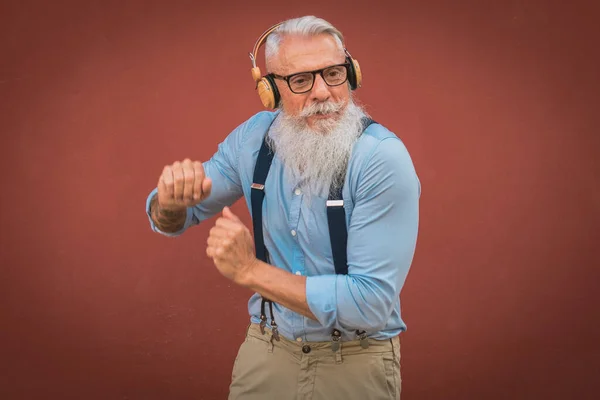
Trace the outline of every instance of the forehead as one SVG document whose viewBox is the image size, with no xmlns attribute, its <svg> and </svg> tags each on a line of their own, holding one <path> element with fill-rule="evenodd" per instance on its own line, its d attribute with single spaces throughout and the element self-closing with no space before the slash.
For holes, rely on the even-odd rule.
<svg viewBox="0 0 600 400">
<path fill-rule="evenodd" d="M 327 66 L 344 62 L 345 57 L 335 39 L 331 35 L 325 34 L 307 37 L 297 36 L 287 36 L 283 38 L 280 44 L 278 55 L 273 62 L 273 70 L 282 74 L 289 74 L 297 72 L 319 69 Z"/>
</svg>

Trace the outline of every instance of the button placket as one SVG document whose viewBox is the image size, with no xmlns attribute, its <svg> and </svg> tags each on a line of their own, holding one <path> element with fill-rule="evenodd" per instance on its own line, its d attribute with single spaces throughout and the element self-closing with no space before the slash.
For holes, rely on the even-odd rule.
<svg viewBox="0 0 600 400">
<path fill-rule="evenodd" d="M 302 190 L 298 187 L 291 187 L 290 194 L 291 194 L 290 203 L 290 207 L 288 213 L 288 231 L 292 240 L 296 243 L 293 247 L 293 257 L 292 272 L 296 275 L 303 275 L 304 267 L 304 257 L 302 251 L 298 245 L 300 240 L 299 233 L 297 230 L 299 225 L 302 205 Z M 300 345 L 303 340 L 302 338 L 304 334 L 303 323 L 303 316 L 293 313 L 293 317 L 291 323 L 293 332 L 298 338 L 296 339 Z"/>
<path fill-rule="evenodd" d="M 299 197 L 299 193 L 301 194 L 300 189 L 296 188 L 294 192 L 297 195 L 292 197 L 291 202 L 290 212 L 289 219 L 289 227 L 291 236 L 296 238 L 298 233 L 296 229 L 297 229 L 300 217 L 301 202 L 301 198 Z"/>
</svg>

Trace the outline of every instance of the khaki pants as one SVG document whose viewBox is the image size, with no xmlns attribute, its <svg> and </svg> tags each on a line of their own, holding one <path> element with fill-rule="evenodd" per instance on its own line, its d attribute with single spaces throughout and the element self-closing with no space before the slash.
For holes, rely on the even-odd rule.
<svg viewBox="0 0 600 400">
<path fill-rule="evenodd" d="M 369 339 L 369 348 L 361 348 L 359 340 L 342 342 L 339 350 L 333 353 L 330 342 L 297 343 L 281 337 L 281 341 L 271 341 L 271 333 L 267 328 L 263 336 L 257 324 L 251 324 L 234 363 L 230 388 L 229 400 L 293 400 L 383 400 L 400 399 L 401 386 L 399 337 L 381 341 Z"/>
</svg>

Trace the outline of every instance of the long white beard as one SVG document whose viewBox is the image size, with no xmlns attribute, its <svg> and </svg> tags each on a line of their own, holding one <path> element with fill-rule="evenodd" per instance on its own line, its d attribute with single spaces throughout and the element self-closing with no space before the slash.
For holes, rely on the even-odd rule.
<svg viewBox="0 0 600 400">
<path fill-rule="evenodd" d="M 309 198 L 313 195 L 327 197 L 331 185 L 338 189 L 343 184 L 347 164 L 354 145 L 362 130 L 361 118 L 367 115 L 363 109 L 354 103 L 351 99 L 338 120 L 318 120 L 313 129 L 307 125 L 306 117 L 321 112 L 325 113 L 340 110 L 344 105 L 331 102 L 318 103 L 304 109 L 299 116 L 290 116 L 282 111 L 272 125 L 268 139 L 269 144 L 283 163 L 289 178 L 293 180 L 294 185 L 300 187 Z"/>
</svg>

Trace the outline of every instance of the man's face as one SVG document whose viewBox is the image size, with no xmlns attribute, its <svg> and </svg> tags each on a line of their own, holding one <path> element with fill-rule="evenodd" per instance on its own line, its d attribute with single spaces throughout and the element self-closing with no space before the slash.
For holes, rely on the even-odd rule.
<svg viewBox="0 0 600 400">
<path fill-rule="evenodd" d="M 295 73 L 315 70 L 346 62 L 345 58 L 332 36 L 326 34 L 311 37 L 289 36 L 284 37 L 280 45 L 278 54 L 269 64 L 272 73 L 285 76 Z M 288 85 L 284 80 L 276 79 L 276 83 L 281 96 L 284 112 L 295 117 L 305 108 L 317 103 L 330 102 L 347 104 L 350 97 L 350 91 L 347 82 L 338 86 L 328 86 L 320 75 L 316 74 L 312 89 L 305 93 L 299 94 L 293 93 Z M 338 120 L 343 109 L 338 112 L 322 115 L 312 115 L 306 118 L 307 125 L 312 128 L 318 120 L 334 119 Z"/>
</svg>

